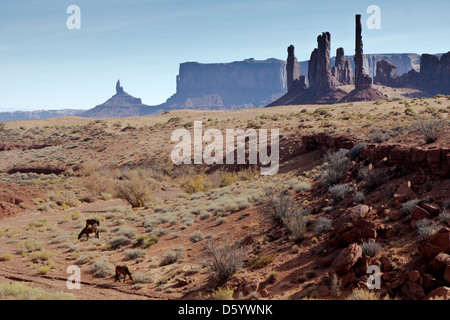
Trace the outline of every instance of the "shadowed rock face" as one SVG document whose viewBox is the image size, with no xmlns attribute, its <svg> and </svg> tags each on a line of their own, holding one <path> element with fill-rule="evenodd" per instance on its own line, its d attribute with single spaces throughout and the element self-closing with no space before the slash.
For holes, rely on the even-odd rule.
<svg viewBox="0 0 450 320">
<path fill-rule="evenodd" d="M 427 91 L 431 93 L 435 93 L 450 94 L 450 52 L 448 52 L 439 59 L 438 55 L 422 54 L 420 61 L 420 73 L 413 70 L 397 78 L 395 78 L 393 82 L 395 86 L 404 87 L 412 87 Z"/>
<path fill-rule="evenodd" d="M 336 52 L 335 65 L 332 69 L 332 74 L 340 84 L 353 84 L 353 70 L 350 61 L 345 57 L 344 50 L 343 48 L 338 48 Z"/>
<path fill-rule="evenodd" d="M 356 26 L 355 49 L 355 55 L 354 59 L 355 65 L 355 86 L 356 90 L 360 90 L 367 89 L 372 87 L 372 79 L 365 71 L 363 67 L 363 49 L 362 32 L 361 15 L 356 15 Z"/>
<path fill-rule="evenodd" d="M 377 84 L 391 86 L 394 82 L 394 80 L 397 76 L 397 69 L 395 65 L 385 60 L 382 60 L 377 62 L 376 76 L 374 78 L 374 83 Z"/>
</svg>

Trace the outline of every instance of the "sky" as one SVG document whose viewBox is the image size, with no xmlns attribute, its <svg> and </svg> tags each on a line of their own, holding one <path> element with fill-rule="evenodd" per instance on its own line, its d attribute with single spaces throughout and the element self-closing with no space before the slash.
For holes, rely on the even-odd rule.
<svg viewBox="0 0 450 320">
<path fill-rule="evenodd" d="M 253 58 L 261 61 L 269 58 L 286 59 L 288 46 L 293 44 L 298 61 L 308 60 L 312 50 L 317 46 L 316 37 L 324 31 L 331 32 L 331 51 L 333 56 L 337 47 L 344 47 L 346 55 L 353 55 L 355 48 L 355 14 L 362 14 L 364 53 L 442 53 L 450 51 L 450 1 L 434 0 L 421 1 L 411 0 L 332 1 L 274 0 L 93 0 L 1 0 L 0 5 L 0 111 L 74 109 L 89 109 L 104 102 L 115 94 L 115 84 L 119 78 L 125 91 L 149 105 L 156 105 L 164 102 L 176 92 L 176 79 L 180 63 L 191 61 L 206 63 L 223 63 Z M 371 4 L 380 7 L 380 29 L 369 29 L 365 23 L 373 15 L 366 10 Z M 71 4 L 80 7 L 80 29 L 69 29 L 66 23 L 73 18 L 73 12 L 66 12 Z"/>
</svg>

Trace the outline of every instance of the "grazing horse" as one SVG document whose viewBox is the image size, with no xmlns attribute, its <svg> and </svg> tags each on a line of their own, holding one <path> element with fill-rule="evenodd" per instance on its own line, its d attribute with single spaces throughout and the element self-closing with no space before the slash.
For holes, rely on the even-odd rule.
<svg viewBox="0 0 450 320">
<path fill-rule="evenodd" d="M 123 281 L 125 284 L 126 277 L 128 275 L 132 282 L 133 280 L 132 276 L 127 266 L 116 266 L 115 271 L 116 275 L 115 278 L 115 282 L 118 281 L 120 282 L 120 275 L 123 275 L 124 277 L 124 281 Z"/>
<path fill-rule="evenodd" d="M 95 219 L 87 219 L 86 222 L 86 226 L 92 225 L 90 226 L 92 226 L 96 224 L 98 227 L 100 224 L 99 220 Z"/>
<path fill-rule="evenodd" d="M 85 234 L 87 238 L 88 239 L 89 239 L 89 235 L 90 233 L 94 233 L 96 238 L 99 238 L 99 232 L 97 226 L 93 225 L 87 225 L 80 233 L 78 236 L 78 240 L 79 239 Z"/>
</svg>

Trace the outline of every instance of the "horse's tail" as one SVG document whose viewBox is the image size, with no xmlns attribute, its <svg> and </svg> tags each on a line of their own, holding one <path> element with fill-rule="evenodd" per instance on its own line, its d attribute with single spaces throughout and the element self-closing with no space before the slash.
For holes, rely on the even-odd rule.
<svg viewBox="0 0 450 320">
<path fill-rule="evenodd" d="M 131 281 L 134 281 L 132 277 L 131 273 L 128 268 L 129 267 L 125 267 L 125 270 L 129 277 L 130 277 Z"/>
</svg>

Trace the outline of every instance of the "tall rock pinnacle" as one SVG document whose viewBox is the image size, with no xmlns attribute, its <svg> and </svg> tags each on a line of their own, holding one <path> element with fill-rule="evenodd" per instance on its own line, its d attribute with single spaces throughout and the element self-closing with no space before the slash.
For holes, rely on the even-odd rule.
<svg viewBox="0 0 450 320">
<path fill-rule="evenodd" d="M 310 60 L 308 64 L 308 76 L 310 88 L 319 91 L 325 91 L 335 87 L 336 81 L 332 75 L 331 68 L 330 50 L 330 46 L 331 36 L 329 32 L 325 32 L 319 35 L 317 39 L 318 44 L 318 48 L 312 52 Z"/>
<path fill-rule="evenodd" d="M 287 77 L 287 88 L 288 92 L 292 92 L 294 88 L 294 82 L 300 78 L 300 66 L 296 57 L 295 56 L 294 51 L 294 47 L 295 46 L 291 45 L 288 48 L 288 54 L 286 67 Z"/>
<path fill-rule="evenodd" d="M 124 91 L 123 87 L 120 86 L 120 80 L 118 80 L 116 84 L 116 93 L 119 94 L 123 93 Z"/>
<path fill-rule="evenodd" d="M 361 90 L 373 87 L 372 86 L 372 79 L 365 71 L 363 67 L 363 49 L 362 32 L 361 15 L 357 14 L 356 17 L 356 30 L 355 55 L 354 59 L 355 65 L 355 86 L 356 90 Z"/>
</svg>

